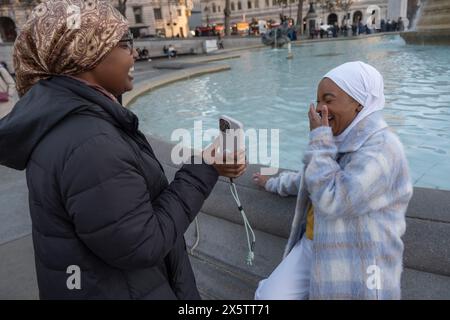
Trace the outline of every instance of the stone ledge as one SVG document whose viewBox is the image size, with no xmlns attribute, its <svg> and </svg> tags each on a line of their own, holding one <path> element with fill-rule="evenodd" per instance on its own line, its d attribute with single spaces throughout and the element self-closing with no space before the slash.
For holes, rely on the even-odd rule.
<svg viewBox="0 0 450 320">
<path fill-rule="evenodd" d="M 272 236 L 262 232 L 256 231 L 257 242 L 255 250 L 255 263 L 253 267 L 246 266 L 244 262 L 246 250 L 245 232 L 243 226 L 201 213 L 199 215 L 200 241 L 191 258 L 199 289 L 205 299 L 252 299 L 259 280 L 268 276 L 280 262 L 286 239 Z M 450 277 L 405 267 L 402 277 L 402 299 L 450 299 Z M 190 248 L 195 241 L 195 225 L 193 223 L 186 234 L 186 241 Z"/>
<path fill-rule="evenodd" d="M 404 262 L 406 267 L 433 273 L 450 276 L 450 230 L 449 213 L 450 207 L 447 203 L 450 196 L 450 191 L 436 190 L 421 188 L 416 188 L 407 213 L 407 227 L 403 240 L 405 245 Z M 241 177 L 235 181 L 239 191 L 239 195 L 249 220 L 252 225 L 258 232 L 282 239 L 288 238 L 295 208 L 296 197 L 282 197 L 269 193 L 254 185 L 251 179 L 252 173 L 258 171 L 261 166 L 255 165 L 249 165 L 247 172 Z M 202 207 L 202 211 L 205 215 L 238 225 L 242 228 L 242 219 L 230 194 L 228 182 L 226 179 L 220 179 L 210 196 Z M 149 137 L 156 154 L 163 164 L 168 178 L 172 179 L 179 167 L 172 164 L 170 158 L 171 144 L 166 142 Z M 229 239 L 233 244 L 233 237 Z M 218 252 L 222 252 L 221 248 Z"/>
<path fill-rule="evenodd" d="M 450 45 L 450 29 L 428 29 L 430 30 L 412 31 L 401 33 L 402 38 L 406 41 L 407 44 L 424 45 Z"/>
<path fill-rule="evenodd" d="M 198 66 L 180 70 L 153 78 L 150 80 L 141 82 L 135 86 L 133 90 L 123 95 L 123 106 L 129 106 L 136 99 L 141 95 L 147 92 L 168 84 L 171 83 L 182 80 L 187 79 L 205 74 L 229 70 L 230 66 L 223 64 L 213 64 L 211 65 L 206 65 Z"/>
</svg>

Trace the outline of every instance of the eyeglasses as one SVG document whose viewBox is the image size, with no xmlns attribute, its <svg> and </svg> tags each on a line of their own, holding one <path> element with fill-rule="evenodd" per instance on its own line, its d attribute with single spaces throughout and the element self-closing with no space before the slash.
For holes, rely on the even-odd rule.
<svg viewBox="0 0 450 320">
<path fill-rule="evenodd" d="M 130 51 L 130 55 L 133 55 L 134 44 L 133 35 L 130 33 L 128 33 L 124 39 L 119 40 L 119 46 L 123 48 L 127 47 L 126 48 Z"/>
</svg>

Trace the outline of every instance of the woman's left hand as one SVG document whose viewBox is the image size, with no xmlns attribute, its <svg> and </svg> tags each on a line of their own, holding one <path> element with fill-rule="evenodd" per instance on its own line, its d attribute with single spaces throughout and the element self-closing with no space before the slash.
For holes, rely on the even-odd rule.
<svg viewBox="0 0 450 320">
<path fill-rule="evenodd" d="M 328 109 L 326 105 L 322 106 L 321 116 L 315 111 L 314 104 L 310 103 L 310 108 L 308 114 L 310 125 L 310 129 L 311 131 L 321 126 L 329 126 L 328 117 Z"/>
</svg>

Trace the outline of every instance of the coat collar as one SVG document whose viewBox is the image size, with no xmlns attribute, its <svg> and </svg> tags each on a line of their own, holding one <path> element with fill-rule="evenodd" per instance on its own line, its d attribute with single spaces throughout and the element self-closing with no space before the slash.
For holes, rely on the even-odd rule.
<svg viewBox="0 0 450 320">
<path fill-rule="evenodd" d="M 369 115 L 363 119 L 351 130 L 343 141 L 338 148 L 338 153 L 345 153 L 357 151 L 373 134 L 388 127 L 388 126 L 384 119 L 381 111 L 376 111 Z"/>
</svg>

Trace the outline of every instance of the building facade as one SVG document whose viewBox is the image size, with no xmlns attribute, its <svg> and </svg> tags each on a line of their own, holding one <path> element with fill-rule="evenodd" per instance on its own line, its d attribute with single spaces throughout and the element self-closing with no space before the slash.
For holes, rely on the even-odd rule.
<svg viewBox="0 0 450 320">
<path fill-rule="evenodd" d="M 27 21 L 28 17 L 36 3 L 35 1 L 4 0 L 0 0 L 0 42 L 12 42 L 14 41 L 21 26 Z"/>
<path fill-rule="evenodd" d="M 130 24 L 130 27 L 135 37 L 144 36 L 155 35 L 167 37 L 177 37 L 184 38 L 189 36 L 189 19 L 193 5 L 192 0 L 129 0 L 127 3 L 126 16 Z"/>
<path fill-rule="evenodd" d="M 130 23 L 131 29 L 135 37 L 156 36 L 184 38 L 190 36 L 190 31 L 201 25 L 224 24 L 224 16 L 225 0 L 128 0 L 126 7 L 126 16 Z M 331 1 L 318 0 L 312 1 L 305 0 L 303 7 L 303 17 L 305 18 L 310 8 L 310 3 L 314 3 L 315 13 L 317 14 L 316 25 L 337 23 L 340 27 L 344 22 L 362 21 L 365 25 L 370 16 L 375 17 L 375 28 L 380 28 L 381 19 L 392 19 L 399 15 L 407 15 L 403 11 L 408 10 L 408 18 L 411 19 L 417 9 L 417 0 L 354 0 L 347 13 L 337 8 L 331 9 L 326 7 L 326 3 Z M 280 15 L 297 19 L 298 0 L 287 0 L 286 4 L 280 5 L 278 0 L 230 0 L 231 15 L 230 20 L 232 24 L 243 21 L 250 22 L 253 18 L 257 20 L 267 20 L 280 21 Z M 13 42 L 21 28 L 26 21 L 33 8 L 40 0 L 0 0 L 0 42 Z M 118 0 L 112 0 L 115 4 L 118 8 Z M 306 26 L 306 18 L 303 25 Z M 407 19 L 403 20 L 407 23 Z"/>
<path fill-rule="evenodd" d="M 379 29 L 381 19 L 387 20 L 387 15 L 388 0 L 354 0 L 347 13 L 337 8 L 329 10 L 326 6 L 326 1 L 310 1 L 305 0 L 303 6 L 303 17 L 305 18 L 310 8 L 310 3 L 312 2 L 316 13 L 318 15 L 317 24 L 333 24 L 336 22 L 340 26 L 344 23 L 346 15 L 349 22 L 361 20 L 364 24 L 374 11 L 375 23 Z M 249 22 L 254 18 L 257 20 L 269 20 L 280 21 L 280 14 L 289 18 L 297 19 L 298 0 L 288 0 L 286 4 L 280 5 L 278 0 L 230 0 L 231 17 L 230 18 L 231 23 L 244 22 Z M 204 25 L 213 24 L 224 24 L 224 16 L 225 0 L 201 0 L 202 15 L 202 22 Z"/>
<path fill-rule="evenodd" d="M 189 19 L 193 5 L 193 0 L 128 0 L 126 6 L 126 16 L 130 24 L 130 28 L 135 37 L 155 36 L 172 37 L 178 37 L 182 38 L 190 36 Z M 13 42 L 21 28 L 27 20 L 34 6 L 41 2 L 37 0 L 0 0 L 0 42 Z M 117 8 L 118 6 L 118 0 L 113 0 Z"/>
</svg>

